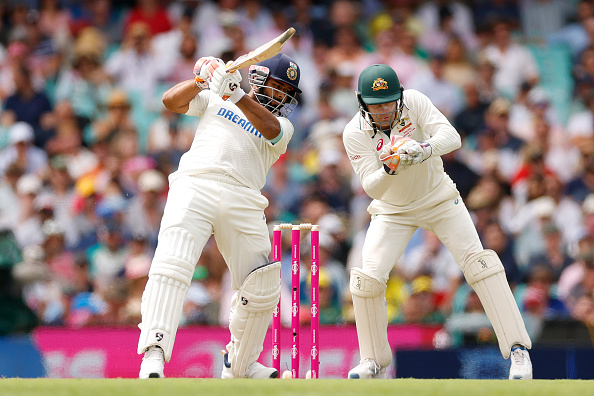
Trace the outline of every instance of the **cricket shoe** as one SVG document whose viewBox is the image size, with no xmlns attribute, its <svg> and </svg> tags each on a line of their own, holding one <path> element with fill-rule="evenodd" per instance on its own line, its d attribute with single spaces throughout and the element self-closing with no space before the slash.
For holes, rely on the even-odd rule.
<svg viewBox="0 0 594 396">
<path fill-rule="evenodd" d="M 531 380 L 533 377 L 532 370 L 532 366 L 528 351 L 522 347 L 512 348 L 511 355 L 511 364 L 509 378 L 511 380 Z"/>
<path fill-rule="evenodd" d="M 256 379 L 262 379 L 277 378 L 279 374 L 277 370 L 273 368 L 265 366 L 260 363 L 256 361 L 247 367 L 245 378 Z M 224 379 L 231 379 L 235 378 L 231 370 L 231 364 L 228 359 L 228 352 L 222 350 L 224 362 L 221 378 Z"/>
<path fill-rule="evenodd" d="M 151 346 L 146 349 L 141 365 L 139 376 L 140 379 L 157 378 L 164 378 L 164 354 L 162 348 L 157 346 Z"/>
<path fill-rule="evenodd" d="M 357 366 L 349 371 L 348 376 L 349 379 L 386 379 L 386 368 L 381 368 L 379 364 L 373 360 L 369 359 L 365 359 Z"/>
</svg>

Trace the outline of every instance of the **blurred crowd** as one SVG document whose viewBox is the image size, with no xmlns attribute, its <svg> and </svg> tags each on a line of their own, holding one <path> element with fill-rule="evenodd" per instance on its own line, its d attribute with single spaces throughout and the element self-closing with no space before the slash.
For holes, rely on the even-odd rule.
<svg viewBox="0 0 594 396">
<path fill-rule="evenodd" d="M 166 111 L 160 95 L 177 82 L 193 78 L 192 69 L 199 56 L 217 56 L 228 62 L 294 26 L 297 32 L 284 49 L 301 67 L 301 104 L 291 116 L 296 131 L 287 153 L 272 167 L 264 192 L 270 203 L 266 211 L 267 223 L 302 222 L 320 224 L 320 311 L 322 324 L 355 323 L 347 283 L 350 268 L 360 266 L 362 242 L 370 219 L 366 209 L 370 201 L 353 172 L 340 140 L 344 126 L 359 111 L 354 93 L 359 72 L 373 62 L 393 66 L 405 88 L 422 90 L 447 117 L 463 137 L 462 148 L 443 157 L 444 169 L 452 177 L 472 215 L 484 246 L 499 253 L 531 336 L 537 341 L 546 320 L 575 319 L 594 329 L 594 0 L 318 0 L 183 0 L 5 0 L 0 7 L 0 334 L 30 330 L 37 325 L 132 325 L 140 322 L 140 302 L 156 243 L 168 187 L 167 176 L 176 170 L 180 156 L 190 147 L 199 119 Z M 387 293 L 390 324 L 443 324 L 443 345 L 493 341 L 494 336 L 479 300 L 467 284 L 448 250 L 429 231 L 417 230 L 390 278 Z M 202 252 L 184 306 L 182 324 L 227 325 L 231 290 L 229 272 L 212 238 Z M 290 232 L 283 235 L 283 322 L 290 323 Z M 302 244 L 302 305 L 309 305 L 309 239 L 304 232 Z M 308 323 L 309 309 L 303 309 L 302 323 Z"/>
</svg>

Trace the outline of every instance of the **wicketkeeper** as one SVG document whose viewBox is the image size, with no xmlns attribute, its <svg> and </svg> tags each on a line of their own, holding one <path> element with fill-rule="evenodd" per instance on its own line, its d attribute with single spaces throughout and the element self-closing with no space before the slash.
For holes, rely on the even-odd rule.
<svg viewBox="0 0 594 396">
<path fill-rule="evenodd" d="M 212 233 L 232 275 L 232 286 L 235 290 L 229 324 L 231 339 L 225 350 L 222 378 L 275 378 L 278 372 L 257 362 L 273 311 L 279 300 L 280 288 L 280 262 L 269 262 L 270 240 L 264 212 L 269 203 L 260 191 L 264 186 L 268 170 L 285 151 L 294 131 L 293 124 L 286 118 L 297 105 L 296 94 L 301 92 L 299 88 L 300 72 L 298 65 L 288 55 L 280 54 L 249 68 L 250 93 L 246 94 L 240 87 L 241 77 L 240 72 L 226 73 L 224 62 L 211 56 L 198 59 L 194 68 L 195 78 L 177 84 L 163 95 L 163 102 L 170 111 L 200 117 L 200 122 L 190 149 L 182 157 L 177 171 L 169 176 L 170 189 L 159 233 L 158 243 L 141 303 L 142 321 L 137 353 L 144 353 L 139 378 L 164 377 L 164 362 L 170 361 L 184 299 L 203 248 Z"/>
<path fill-rule="evenodd" d="M 348 372 L 348 378 L 385 378 L 385 370 L 392 360 L 392 351 L 388 343 L 387 332 L 386 284 L 389 274 L 415 231 L 419 227 L 432 231 L 452 253 L 467 281 L 477 293 L 494 328 L 502 355 L 506 358 L 512 357 L 509 379 L 532 379 L 532 366 L 527 349 L 531 348 L 531 342 L 506 278 L 503 265 L 495 252 L 483 248 L 470 215 L 453 182 L 445 172 L 440 156 L 461 147 L 461 137 L 447 119 L 424 94 L 412 89 L 404 90 L 394 70 L 387 65 L 375 64 L 364 69 L 359 76 L 357 94 L 360 112 L 344 128 L 343 141 L 351 163 L 366 192 L 373 200 L 368 209 L 371 219 L 362 251 L 362 268 L 352 269 L 350 280 L 361 358 L 360 364 Z"/>
</svg>

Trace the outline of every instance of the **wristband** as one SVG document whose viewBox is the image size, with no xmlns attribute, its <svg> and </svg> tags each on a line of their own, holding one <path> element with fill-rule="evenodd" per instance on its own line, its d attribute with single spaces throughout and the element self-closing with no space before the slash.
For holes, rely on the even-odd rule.
<svg viewBox="0 0 594 396">
<path fill-rule="evenodd" d="M 242 88 L 238 88 L 228 99 L 231 103 L 235 104 L 246 94 L 244 90 Z"/>
</svg>

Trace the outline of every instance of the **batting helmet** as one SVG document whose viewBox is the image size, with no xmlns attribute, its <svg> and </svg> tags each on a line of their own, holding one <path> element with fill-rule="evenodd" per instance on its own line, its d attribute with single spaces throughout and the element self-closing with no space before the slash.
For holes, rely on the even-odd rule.
<svg viewBox="0 0 594 396">
<path fill-rule="evenodd" d="M 298 87 L 300 79 L 300 70 L 298 65 L 288 56 L 284 54 L 278 54 L 276 56 L 252 66 L 249 69 L 249 83 L 253 89 L 258 102 L 275 114 L 281 115 L 286 117 L 293 111 L 298 102 L 295 95 L 302 92 Z M 291 88 L 292 92 L 288 93 L 276 89 L 272 87 L 266 87 L 274 92 L 281 92 L 284 96 L 281 102 L 274 98 L 275 95 L 268 95 L 267 90 L 263 89 L 268 78 L 278 81 L 285 84 Z"/>
</svg>

